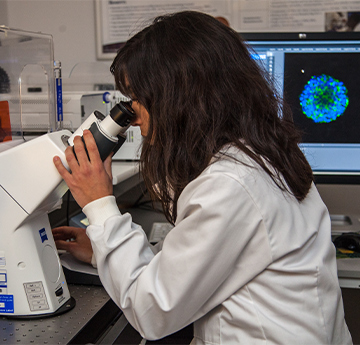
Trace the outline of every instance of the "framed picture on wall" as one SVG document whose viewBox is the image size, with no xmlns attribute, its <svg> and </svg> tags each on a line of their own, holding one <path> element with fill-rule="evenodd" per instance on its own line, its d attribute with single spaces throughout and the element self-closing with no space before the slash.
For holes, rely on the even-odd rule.
<svg viewBox="0 0 360 345">
<path fill-rule="evenodd" d="M 117 52 L 128 39 L 150 23 L 155 16 L 186 10 L 193 10 L 203 12 L 214 16 L 240 33 L 245 32 L 310 32 L 341 31 L 360 31 L 360 0 L 335 0 L 328 2 L 321 0 L 304 0 L 300 2 L 296 0 L 260 0 L 256 1 L 242 0 L 151 0 L 95 0 L 97 48 L 97 59 L 113 59 Z"/>
<path fill-rule="evenodd" d="M 95 0 L 97 55 L 97 59 L 113 59 L 118 51 L 129 38 L 146 26 L 151 23 L 152 19 L 160 15 L 186 10 L 195 10 L 219 17 L 228 22 L 232 11 L 234 0 L 197 0 L 193 1 L 183 0 L 180 2 L 177 0 Z"/>
</svg>

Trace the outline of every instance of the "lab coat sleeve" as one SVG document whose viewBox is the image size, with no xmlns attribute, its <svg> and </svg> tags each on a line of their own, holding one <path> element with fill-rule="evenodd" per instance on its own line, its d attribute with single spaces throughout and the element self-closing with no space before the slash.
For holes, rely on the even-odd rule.
<svg viewBox="0 0 360 345">
<path fill-rule="evenodd" d="M 104 222 L 103 212 L 93 211 L 92 207 L 83 210 L 89 219 L 90 225 L 86 230 L 92 244 L 101 281 L 109 294 L 122 310 L 128 320 L 145 339 L 159 339 L 180 329 L 203 316 L 230 296 L 265 268 L 271 261 L 268 242 L 261 215 L 245 188 L 235 179 L 225 174 L 207 174 L 200 176 L 185 188 L 178 202 L 178 218 L 175 226 L 166 237 L 161 251 L 155 255 L 141 227 L 133 223 L 129 214 L 121 215 L 119 211 L 110 213 L 111 206 L 107 207 L 106 215 L 110 215 Z M 244 274 L 228 280 L 236 265 L 245 267 Z M 96 218 L 91 212 L 98 214 Z"/>
<path fill-rule="evenodd" d="M 84 207 L 84 213 L 87 212 L 90 216 L 92 220 L 88 220 L 93 224 L 104 224 L 105 220 L 109 217 L 113 215 L 119 215 L 120 212 L 115 201 L 115 196 L 108 196 L 94 201 L 90 203 Z M 155 255 L 157 253 L 161 250 L 163 241 L 161 241 L 151 246 L 151 249 Z M 95 268 L 97 268 L 97 264 L 94 252 L 91 259 L 91 265 Z M 135 227 L 139 226 L 134 223 L 131 227 Z"/>
</svg>

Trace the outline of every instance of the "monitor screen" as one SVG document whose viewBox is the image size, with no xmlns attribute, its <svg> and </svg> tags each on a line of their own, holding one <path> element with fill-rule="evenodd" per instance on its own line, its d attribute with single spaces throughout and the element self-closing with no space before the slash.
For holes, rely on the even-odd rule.
<svg viewBox="0 0 360 345">
<path fill-rule="evenodd" d="M 280 93 L 292 109 L 295 124 L 300 128 L 303 134 L 303 140 L 301 147 L 313 170 L 315 178 L 318 182 L 329 183 L 360 183 L 360 33 L 322 33 L 290 34 L 280 33 L 268 34 L 253 33 L 241 34 L 250 46 L 252 57 L 268 71 Z"/>
</svg>

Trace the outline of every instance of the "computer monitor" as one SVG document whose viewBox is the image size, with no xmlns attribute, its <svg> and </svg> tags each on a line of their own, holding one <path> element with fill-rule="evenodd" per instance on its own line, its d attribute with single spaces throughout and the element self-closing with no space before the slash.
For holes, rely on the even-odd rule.
<svg viewBox="0 0 360 345">
<path fill-rule="evenodd" d="M 360 33 L 327 33 L 245 33 L 240 35 L 248 42 L 253 58 L 263 65 L 273 79 L 279 92 L 292 109 L 295 124 L 303 131 L 303 140 L 301 147 L 311 166 L 317 183 L 337 183 L 356 184 L 360 183 Z"/>
</svg>

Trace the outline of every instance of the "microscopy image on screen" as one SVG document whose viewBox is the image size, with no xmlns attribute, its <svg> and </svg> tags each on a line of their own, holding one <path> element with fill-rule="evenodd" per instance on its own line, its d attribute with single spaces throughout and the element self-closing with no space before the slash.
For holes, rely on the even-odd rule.
<svg viewBox="0 0 360 345">
<path fill-rule="evenodd" d="M 349 99 L 347 95 L 347 89 L 344 83 L 328 75 L 323 74 L 319 76 L 312 76 L 305 86 L 299 98 L 302 111 L 308 118 L 313 120 L 316 123 L 329 123 L 336 120 L 344 114 L 349 102 Z"/>
<path fill-rule="evenodd" d="M 290 105 L 293 111 L 295 124 L 303 131 L 303 143 L 360 143 L 360 54 L 354 53 L 285 53 L 284 80 L 284 98 Z"/>
</svg>

